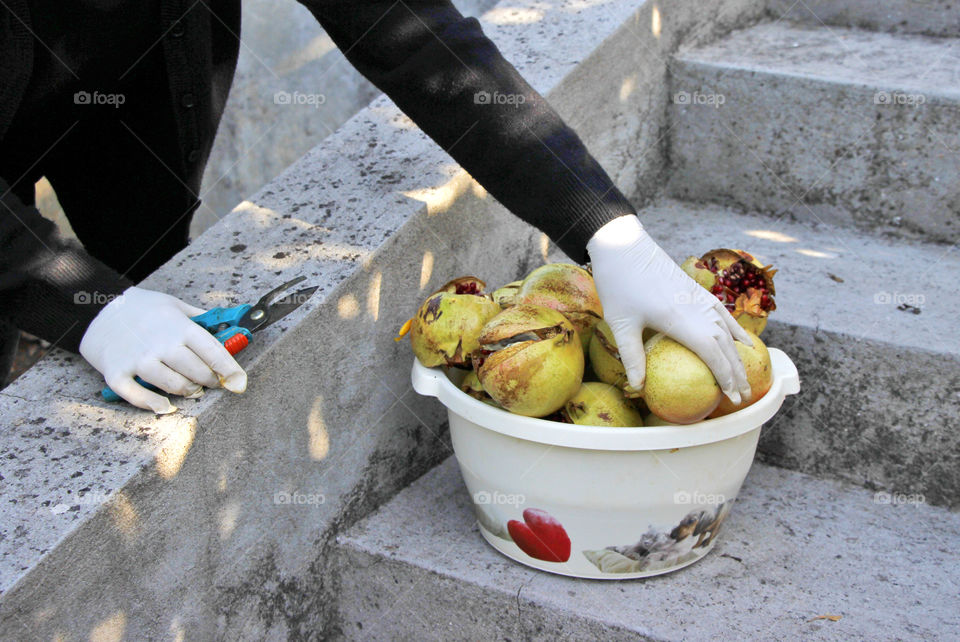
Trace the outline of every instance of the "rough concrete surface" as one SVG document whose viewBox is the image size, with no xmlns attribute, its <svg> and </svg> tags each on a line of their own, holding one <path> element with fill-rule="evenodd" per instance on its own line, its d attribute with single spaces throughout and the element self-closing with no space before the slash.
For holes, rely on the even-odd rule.
<svg viewBox="0 0 960 642">
<path fill-rule="evenodd" d="M 529 569 L 499 554 L 482 540 L 456 461 L 452 457 L 339 538 L 341 579 L 340 628 L 346 639 L 608 639 L 635 639 L 666 640 L 713 639 L 793 639 L 950 640 L 960 626 L 960 594 L 956 574 L 956 548 L 960 543 L 960 515 L 932 506 L 887 503 L 868 490 L 755 463 L 712 552 L 699 562 L 674 573 L 643 580 L 599 581 L 568 578 Z M 837 621 L 816 618 L 826 615 L 839 616 Z"/>
<path fill-rule="evenodd" d="M 718 247 L 742 248 L 754 253 L 760 261 L 780 269 L 775 277 L 777 307 L 763 336 L 766 344 L 783 349 L 796 362 L 801 378 L 801 394 L 787 400 L 779 418 L 762 433 L 759 451 L 766 461 L 810 473 L 834 475 L 869 486 L 904 493 L 923 493 L 930 503 L 960 507 L 960 338 L 955 329 L 960 300 L 952 275 L 960 271 L 958 251 L 935 244 L 908 243 L 865 236 L 848 229 L 738 213 L 722 207 L 664 200 L 640 212 L 641 221 L 654 237 L 677 260 Z M 915 303 L 920 314 L 898 306 Z"/>
<path fill-rule="evenodd" d="M 202 183 L 202 203 L 190 227 L 194 238 L 233 209 L 236 204 L 255 192 L 329 135 L 381 93 L 349 64 L 309 10 L 298 2 L 271 0 L 243 0 L 242 12 L 241 46 L 233 83 Z M 457 0 L 453 3 L 466 15 L 479 15 L 497 0 Z"/>
<path fill-rule="evenodd" d="M 960 6 L 953 0 L 768 0 L 767 4 L 772 18 L 776 20 L 782 19 L 809 24 L 815 26 L 834 25 L 844 27 L 855 27 L 873 31 L 911 33 L 948 37 L 960 37 Z"/>
<path fill-rule="evenodd" d="M 863 230 L 953 243 L 960 229 L 960 188 L 954 178 L 960 171 L 960 137 L 956 125 L 960 116 L 960 40 L 884 34 L 837 28 L 797 27 L 781 21 L 738 31 L 712 44 L 682 52 L 671 67 L 670 194 L 684 199 L 719 202 L 776 214 L 789 213 L 799 218 L 854 225 Z"/>
<path fill-rule="evenodd" d="M 276 284 L 301 274 L 320 289 L 299 310 L 262 332 L 239 358 L 251 378 L 244 396 L 213 390 L 197 401 L 179 400 L 180 414 L 164 418 L 97 400 L 101 378 L 78 358 L 56 350 L 0 394 L 4 432 L 0 434 L 0 472 L 4 483 L 0 545 L 0 637 L 174 639 L 319 637 L 325 635 L 335 589 L 328 552 L 330 539 L 449 453 L 440 408 L 409 390 L 409 347 L 393 342 L 394 333 L 426 293 L 452 276 L 474 272 L 500 284 L 527 272 L 547 254 L 541 235 L 499 207 L 383 97 L 197 239 L 143 284 L 207 307 L 252 301 Z M 661 172 L 664 111 L 646 95 L 663 87 L 669 47 L 653 57 L 638 42 L 677 43 L 679 34 L 730 28 L 762 11 L 759 1 L 731 0 L 706 13 L 687 1 L 654 22 L 653 5 L 621 0 L 601 3 L 512 3 L 484 14 L 484 29 L 536 87 L 584 124 L 594 112 L 616 124 L 616 137 L 595 122 L 579 133 L 615 176 L 628 161 L 650 176 L 622 173 L 628 193 Z"/>
</svg>

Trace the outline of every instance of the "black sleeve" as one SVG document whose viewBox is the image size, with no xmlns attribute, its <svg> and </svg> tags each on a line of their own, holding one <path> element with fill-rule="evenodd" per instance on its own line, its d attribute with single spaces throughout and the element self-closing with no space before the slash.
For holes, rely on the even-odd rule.
<svg viewBox="0 0 960 642">
<path fill-rule="evenodd" d="M 25 204 L 12 193 L 6 180 L 0 178 L 0 293 L 0 317 L 20 328 L 72 352 L 78 352 L 80 340 L 89 324 L 109 300 L 133 284 L 87 254 L 76 241 L 62 239 L 54 223 L 46 219 L 33 207 Z"/>
<path fill-rule="evenodd" d="M 587 261 L 585 246 L 595 231 L 612 219 L 636 212 L 575 134 L 484 35 L 476 18 L 464 18 L 447 0 L 415 1 L 300 0 L 309 9 L 354 66 L 398 105 L 409 117 L 512 213 L 546 233 L 569 256 L 579 262 Z"/>
</svg>

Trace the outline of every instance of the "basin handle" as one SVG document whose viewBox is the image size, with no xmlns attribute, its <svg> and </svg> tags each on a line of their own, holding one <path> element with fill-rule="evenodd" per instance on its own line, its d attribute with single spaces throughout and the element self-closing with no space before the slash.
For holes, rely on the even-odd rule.
<svg viewBox="0 0 960 642">
<path fill-rule="evenodd" d="M 441 379 L 446 377 L 439 368 L 428 368 L 424 366 L 414 357 L 412 369 L 412 381 L 414 390 L 421 395 L 435 397 L 439 397 Z"/>
<path fill-rule="evenodd" d="M 779 379 L 782 383 L 782 389 L 785 395 L 791 395 L 799 393 L 800 389 L 800 381 L 798 372 L 796 366 L 793 362 L 782 350 L 775 348 L 770 348 L 769 351 L 775 380 Z"/>
</svg>

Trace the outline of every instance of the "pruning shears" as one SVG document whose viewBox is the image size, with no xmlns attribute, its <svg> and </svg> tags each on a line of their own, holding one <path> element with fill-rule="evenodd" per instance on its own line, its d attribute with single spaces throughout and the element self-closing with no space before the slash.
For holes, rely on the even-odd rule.
<svg viewBox="0 0 960 642">
<path fill-rule="evenodd" d="M 297 308 L 311 296 L 318 288 L 312 287 L 301 289 L 277 300 L 279 296 L 294 286 L 304 281 L 306 277 L 301 276 L 285 283 L 267 293 L 254 305 L 244 304 L 229 308 L 213 308 L 190 319 L 214 335 L 224 346 L 231 355 L 235 355 L 247 347 L 252 339 L 252 333 L 262 329 L 282 318 Z M 108 386 L 102 389 L 101 394 L 104 400 L 110 402 L 120 401 L 121 397 Z M 142 386 L 152 391 L 161 392 L 157 387 L 144 381 L 138 375 L 134 380 Z"/>
</svg>

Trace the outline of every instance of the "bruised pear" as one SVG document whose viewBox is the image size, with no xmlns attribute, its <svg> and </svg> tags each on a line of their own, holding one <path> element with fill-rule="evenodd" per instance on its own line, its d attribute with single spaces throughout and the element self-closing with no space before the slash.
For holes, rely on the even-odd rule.
<svg viewBox="0 0 960 642">
<path fill-rule="evenodd" d="M 605 321 L 601 320 L 595 325 L 593 335 L 590 340 L 588 351 L 589 360 L 594 372 L 601 382 L 622 388 L 627 382 L 626 372 L 620 358 L 619 350 L 611 329 Z"/>
<path fill-rule="evenodd" d="M 642 393 L 649 410 L 666 421 L 678 424 L 689 424 L 702 420 L 719 405 L 722 394 L 721 390 L 708 366 L 694 352 L 660 332 L 645 343 L 646 365 L 646 378 Z"/>
<path fill-rule="evenodd" d="M 483 388 L 475 371 L 471 370 L 464 378 L 460 386 L 461 390 L 470 396 L 476 399 L 495 406 L 497 405 Z"/>
<path fill-rule="evenodd" d="M 603 309 L 591 274 L 579 266 L 562 263 L 542 265 L 529 274 L 522 282 L 513 299 L 514 305 L 523 303 L 543 306 L 559 311 L 574 325 L 580 336 L 583 352 L 587 353 L 595 324 L 603 318 Z"/>
<path fill-rule="evenodd" d="M 503 286 L 494 291 L 491 295 L 492 299 L 503 308 L 513 304 L 513 300 L 523 281 L 514 281 Z"/>
<path fill-rule="evenodd" d="M 410 333 L 413 352 L 423 365 L 429 367 L 444 365 L 464 367 L 469 365 L 473 355 L 479 348 L 478 338 L 481 330 L 486 322 L 500 312 L 501 308 L 488 295 L 483 294 L 484 282 L 474 277 L 461 277 L 448 283 L 428 297 L 420 307 L 411 322 Z"/>
<path fill-rule="evenodd" d="M 580 387 L 584 370 L 584 356 L 576 329 L 561 313 L 546 307 L 526 304 L 519 304 L 507 308 L 491 319 L 483 328 L 478 338 L 480 351 L 473 361 L 482 387 L 496 403 L 513 413 L 533 417 L 541 417 L 559 410 Z"/>
<path fill-rule="evenodd" d="M 589 345 L 588 354 L 591 366 L 600 381 L 622 388 L 626 388 L 628 384 L 625 368 L 622 363 L 617 343 L 611 328 L 605 320 L 600 320 L 595 326 Z M 645 328 L 642 337 L 645 341 L 657 333 L 652 328 Z"/>
<path fill-rule="evenodd" d="M 580 388 L 566 403 L 562 412 L 569 422 L 580 425 L 611 427 L 643 427 L 642 415 L 625 397 L 622 390 L 616 386 L 600 382 L 584 382 Z"/>
<path fill-rule="evenodd" d="M 724 395 L 716 409 L 709 414 L 711 418 L 723 416 L 744 408 L 756 402 L 767 393 L 772 385 L 772 366 L 768 349 L 756 334 L 748 330 L 754 346 L 750 347 L 738 341 L 734 344 L 745 368 L 751 392 L 750 399 L 735 405 Z"/>
<path fill-rule="evenodd" d="M 680 267 L 698 283 L 717 297 L 742 327 L 758 335 L 765 329 L 769 313 L 776 309 L 773 277 L 777 270 L 770 265 L 765 266 L 749 253 L 738 249 L 714 249 L 700 257 L 689 256 Z"/>
</svg>

